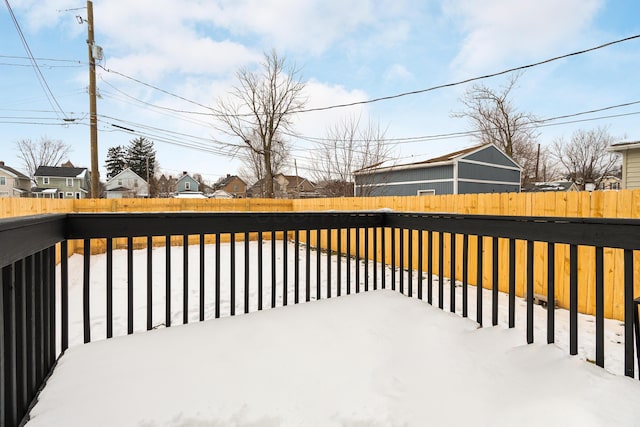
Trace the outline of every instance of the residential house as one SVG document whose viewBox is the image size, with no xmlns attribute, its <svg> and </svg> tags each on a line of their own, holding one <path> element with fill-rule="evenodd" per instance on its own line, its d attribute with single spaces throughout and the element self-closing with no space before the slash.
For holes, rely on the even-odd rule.
<svg viewBox="0 0 640 427">
<path fill-rule="evenodd" d="M 175 186 L 175 191 L 176 195 L 183 195 L 193 194 L 197 193 L 202 194 L 199 190 L 199 182 L 189 175 L 185 171 L 181 177 L 177 179 Z"/>
<path fill-rule="evenodd" d="M 149 185 L 143 178 L 138 175 L 130 168 L 126 168 L 109 180 L 107 182 L 105 186 L 106 198 L 110 199 L 119 198 L 149 198 Z"/>
<path fill-rule="evenodd" d="M 0 198 L 5 197 L 30 197 L 31 181 L 29 177 L 13 168 L 5 165 L 4 161 L 0 161 Z"/>
<path fill-rule="evenodd" d="M 32 188 L 32 196 L 39 198 L 53 198 L 68 199 L 72 198 L 79 199 L 90 197 L 90 192 L 91 184 L 89 171 L 85 168 L 75 167 L 69 162 L 62 167 L 43 166 L 39 166 L 33 175 L 36 182 L 36 187 Z"/>
<path fill-rule="evenodd" d="M 227 174 L 227 175 L 216 182 L 213 186 L 215 191 L 221 190 L 231 195 L 235 198 L 245 198 L 247 191 L 247 185 L 241 178 L 236 175 Z"/>
<path fill-rule="evenodd" d="M 169 197 L 175 192 L 177 180 L 170 175 L 167 178 L 163 173 L 157 181 L 157 197 L 164 198 Z"/>
<path fill-rule="evenodd" d="M 622 179 L 616 176 L 612 175 L 603 176 L 598 185 L 598 190 L 618 190 L 622 188 Z"/>
<path fill-rule="evenodd" d="M 527 184 L 526 186 L 522 188 L 522 192 L 547 192 L 551 191 L 560 192 L 579 191 L 579 189 L 575 182 L 571 181 L 551 181 L 549 182 L 536 182 Z"/>
<path fill-rule="evenodd" d="M 609 151 L 617 152 L 622 154 L 622 177 L 621 188 L 626 189 L 636 189 L 640 188 L 640 141 L 636 141 L 634 142 L 626 142 L 614 144 L 609 147 Z"/>
<path fill-rule="evenodd" d="M 273 179 L 274 198 L 285 199 L 308 198 L 319 196 L 314 183 L 303 177 L 292 175 L 276 174 Z M 263 179 L 258 181 L 247 190 L 247 197 L 264 197 L 265 192 Z"/>
<path fill-rule="evenodd" d="M 354 172 L 356 196 L 396 196 L 486 193 L 520 192 L 522 167 L 492 143 L 472 147 L 420 162 L 384 167 L 380 163 Z"/>
</svg>

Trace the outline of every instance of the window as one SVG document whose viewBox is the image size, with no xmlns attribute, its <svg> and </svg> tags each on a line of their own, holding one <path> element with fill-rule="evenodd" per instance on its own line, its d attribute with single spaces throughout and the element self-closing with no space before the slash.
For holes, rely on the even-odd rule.
<svg viewBox="0 0 640 427">
<path fill-rule="evenodd" d="M 66 186 L 68 187 L 72 187 L 73 185 L 73 180 L 74 182 L 73 178 L 66 178 Z"/>
<path fill-rule="evenodd" d="M 427 190 L 418 190 L 417 193 L 418 196 L 427 196 L 434 195 L 436 194 L 434 189 L 431 189 Z"/>
<path fill-rule="evenodd" d="M 58 196 L 60 199 L 64 198 L 64 193 L 60 192 L 59 191 Z"/>
<path fill-rule="evenodd" d="M 65 195 L 65 197 L 69 198 L 73 198 L 74 197 L 74 193 L 72 192 L 67 192 Z"/>
<path fill-rule="evenodd" d="M 4 186 L 5 184 L 6 186 L 6 178 L 4 177 L 0 177 L 0 185 Z"/>
<path fill-rule="evenodd" d="M 50 177 L 44 177 L 43 176 L 42 181 L 44 185 L 48 185 L 50 183 L 49 178 Z"/>
<path fill-rule="evenodd" d="M 118 181 L 118 186 L 122 186 L 123 184 L 122 185 L 122 181 L 120 178 Z"/>
<path fill-rule="evenodd" d="M 185 190 L 190 190 L 190 182 L 185 182 Z"/>
<path fill-rule="evenodd" d="M 76 198 L 75 196 L 76 199 L 81 199 L 81 194 L 80 192 L 76 192 L 75 194 Z"/>
<path fill-rule="evenodd" d="M 233 187 L 233 191 L 236 192 L 238 191 L 238 184 L 234 184 Z"/>
</svg>

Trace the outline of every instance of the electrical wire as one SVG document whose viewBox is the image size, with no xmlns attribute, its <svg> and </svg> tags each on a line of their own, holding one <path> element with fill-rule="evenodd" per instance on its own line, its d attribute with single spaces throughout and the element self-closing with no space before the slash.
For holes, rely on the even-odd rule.
<svg viewBox="0 0 640 427">
<path fill-rule="evenodd" d="M 535 67 L 563 59 L 584 54 L 618 44 L 640 38 L 640 34 L 638 34 L 609 42 L 589 48 L 550 58 L 533 63 L 507 69 L 501 71 L 465 79 L 460 81 L 443 84 L 427 88 L 380 97 L 367 100 L 312 108 L 295 110 L 291 113 L 301 113 L 316 112 L 361 105 L 369 104 L 434 91 L 440 89 L 457 86 L 506 74 Z M 98 66 L 107 72 L 112 73 L 168 95 L 209 110 L 211 113 L 198 112 L 183 110 L 178 111 L 188 114 L 202 114 L 217 117 L 224 115 L 216 113 L 214 108 L 140 80 L 115 70 L 106 68 L 100 65 Z M 253 114 L 236 114 L 234 115 L 225 115 L 232 117 L 247 117 Z"/>
<path fill-rule="evenodd" d="M 19 36 L 24 47 L 41 86 L 52 108 L 56 110 L 56 114 L 61 114 L 65 120 L 70 120 L 58 102 L 38 65 L 21 28 L 8 0 L 4 0 L 6 5 Z"/>
</svg>

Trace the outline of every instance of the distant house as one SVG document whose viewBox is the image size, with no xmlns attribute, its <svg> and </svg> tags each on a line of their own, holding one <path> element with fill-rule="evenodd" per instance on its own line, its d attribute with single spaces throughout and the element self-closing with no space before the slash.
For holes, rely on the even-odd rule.
<svg viewBox="0 0 640 427">
<path fill-rule="evenodd" d="M 548 191 L 558 192 L 579 191 L 579 189 L 575 182 L 571 181 L 554 181 L 550 182 L 540 182 L 530 183 L 521 189 L 524 192 L 550 192 Z"/>
<path fill-rule="evenodd" d="M 522 168 L 494 144 L 490 143 L 472 147 L 420 162 L 386 167 L 378 164 L 354 172 L 356 196 L 398 196 L 421 195 L 520 192 L 521 174 Z"/>
<path fill-rule="evenodd" d="M 75 167 L 69 162 L 61 167 L 42 166 L 38 167 L 34 174 L 34 178 L 36 182 L 36 187 L 32 188 L 32 196 L 40 198 L 81 199 L 90 197 L 90 174 L 87 168 L 81 168 Z"/>
<path fill-rule="evenodd" d="M 13 168 L 5 165 L 4 161 L 0 161 L 0 198 L 7 197 L 30 197 L 31 181 L 29 177 Z"/>
<path fill-rule="evenodd" d="M 199 182 L 185 172 L 183 172 L 183 175 L 177 179 L 175 186 L 175 193 L 178 195 L 182 195 L 188 193 L 198 193 L 203 194 L 199 190 Z"/>
<path fill-rule="evenodd" d="M 276 174 L 273 178 L 274 197 L 282 199 L 309 198 L 319 196 L 314 183 L 303 177 L 292 175 Z M 264 179 L 258 181 L 247 190 L 247 197 L 265 197 Z"/>
<path fill-rule="evenodd" d="M 176 179 L 171 176 L 166 177 L 163 173 L 157 181 L 157 197 L 165 198 L 171 196 L 175 192 L 176 184 Z"/>
<path fill-rule="evenodd" d="M 625 189 L 636 189 L 640 188 L 640 141 L 633 142 L 626 142 L 614 144 L 609 147 L 610 151 L 621 153 L 623 157 L 622 160 L 622 178 L 621 187 Z"/>
<path fill-rule="evenodd" d="M 598 190 L 618 190 L 622 188 L 622 179 L 616 176 L 610 175 L 602 177 L 598 185 Z"/>
<path fill-rule="evenodd" d="M 106 198 L 110 199 L 121 198 L 145 198 L 149 197 L 149 184 L 142 178 L 129 168 L 122 171 L 109 180 L 105 186 Z"/>
<path fill-rule="evenodd" d="M 229 194 L 233 197 L 238 198 L 242 198 L 246 197 L 247 189 L 247 184 L 240 178 L 236 175 L 227 174 L 226 177 L 222 178 L 217 182 L 213 185 L 213 189 L 217 191 L 221 190 Z"/>
</svg>

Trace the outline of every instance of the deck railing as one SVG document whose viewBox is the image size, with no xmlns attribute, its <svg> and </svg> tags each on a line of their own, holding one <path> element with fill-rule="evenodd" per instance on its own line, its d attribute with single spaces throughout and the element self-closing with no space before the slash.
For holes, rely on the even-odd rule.
<svg viewBox="0 0 640 427">
<path fill-rule="evenodd" d="M 604 302 L 608 292 L 604 282 L 603 250 L 613 248 L 624 252 L 624 374 L 633 378 L 635 359 L 640 363 L 640 353 L 634 353 L 634 341 L 640 342 L 638 323 L 638 299 L 634 300 L 634 250 L 640 250 L 640 220 L 476 216 L 448 214 L 377 212 L 358 212 L 66 214 L 0 220 L 0 427 L 14 427 L 23 421 L 61 353 L 68 349 L 74 333 L 69 321 L 71 309 L 81 313 L 81 342 L 157 327 L 160 316 L 164 326 L 258 310 L 386 287 L 468 317 L 472 307 L 476 312 L 476 320 L 482 327 L 485 308 L 490 307 L 491 324 L 498 324 L 498 271 L 501 263 L 508 263 L 508 327 L 516 325 L 516 245 L 523 240 L 526 260 L 526 339 L 530 344 L 534 339 L 534 288 L 535 274 L 534 241 L 546 246 L 545 292 L 548 308 L 554 308 L 556 273 L 554 252 L 558 245 L 569 245 L 569 353 L 578 353 L 578 246 L 595 247 L 590 265 L 596 274 L 595 321 L 596 365 L 604 367 Z M 114 295 L 114 270 L 126 270 L 126 328 L 119 331 L 114 322 L 114 311 L 121 310 Z M 97 244 L 105 248 L 105 295 L 97 295 L 91 284 L 96 275 L 91 260 Z M 83 241 L 82 283 L 70 283 L 69 241 Z M 134 297 L 137 285 L 146 287 L 144 327 L 137 326 L 140 315 Z M 482 287 L 486 284 L 483 257 L 491 255 L 490 298 L 484 301 Z M 555 310 L 547 309 L 546 341 L 555 342 Z M 69 307 L 69 287 L 82 287 L 82 307 Z M 182 252 L 181 283 L 174 278 L 172 271 L 178 249 Z M 115 265 L 115 254 L 121 244 L 126 252 L 125 265 Z M 197 250 L 197 279 L 191 273 L 193 250 Z M 158 267 L 164 270 L 162 293 L 158 293 Z M 138 247 L 145 252 L 144 262 L 133 261 Z M 92 313 L 97 298 L 104 302 L 104 310 Z M 145 271 L 144 283 L 134 280 L 134 272 Z M 469 296 L 470 282 L 476 284 L 475 302 Z M 506 253 L 499 250 L 499 239 L 508 241 Z M 161 260 L 153 250 L 157 245 L 165 248 Z M 444 276 L 455 278 L 461 269 L 461 280 L 445 282 Z M 177 289 L 182 307 L 172 305 Z M 93 325 L 98 316 L 103 317 L 100 329 Z M 162 313 L 158 314 L 158 298 L 162 298 Z M 448 239 L 448 255 L 444 252 L 444 239 Z M 461 287 L 460 302 L 455 287 Z M 192 294 L 198 299 L 195 311 Z"/>
</svg>

